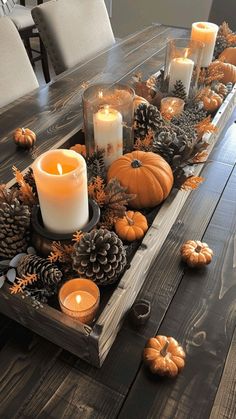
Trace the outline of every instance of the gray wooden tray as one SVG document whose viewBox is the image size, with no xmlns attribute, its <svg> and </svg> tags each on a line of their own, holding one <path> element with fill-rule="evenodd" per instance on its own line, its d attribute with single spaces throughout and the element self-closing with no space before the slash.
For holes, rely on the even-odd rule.
<svg viewBox="0 0 236 419">
<path fill-rule="evenodd" d="M 163 204 L 132 260 L 130 268 L 127 270 L 93 326 L 84 325 L 61 312 L 45 304 L 40 308 L 32 307 L 32 299 L 19 295 L 10 295 L 9 286 L 5 283 L 0 292 L 0 312 L 56 344 L 97 367 L 101 366 L 107 355 L 122 325 L 123 319 L 134 302 L 147 276 L 149 268 L 159 252 L 169 232 L 176 220 L 191 191 L 178 191 L 174 190 Z M 209 154 L 218 140 L 223 129 L 232 113 L 236 103 L 236 85 L 225 100 L 215 116 L 213 122 L 218 129 L 216 133 L 205 135 L 205 140 L 210 144 L 207 151 Z M 199 175 L 204 165 L 200 163 L 195 169 L 194 175 Z"/>
</svg>

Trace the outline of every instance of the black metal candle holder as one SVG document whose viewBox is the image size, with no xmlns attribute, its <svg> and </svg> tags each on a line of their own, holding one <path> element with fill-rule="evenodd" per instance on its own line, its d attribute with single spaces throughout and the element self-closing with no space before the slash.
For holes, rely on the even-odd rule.
<svg viewBox="0 0 236 419">
<path fill-rule="evenodd" d="M 151 313 L 151 304 L 148 300 L 142 299 L 138 299 L 140 300 L 136 300 L 132 307 L 130 311 L 130 316 L 129 316 L 132 323 L 136 328 L 145 324 L 149 318 Z"/>
<path fill-rule="evenodd" d="M 51 246 L 54 241 L 59 241 L 63 244 L 71 243 L 74 233 L 65 233 L 67 234 L 59 233 L 53 233 L 46 229 L 43 223 L 40 207 L 39 205 L 34 205 L 32 212 L 32 234 L 31 238 L 32 244 L 39 255 L 47 256 L 51 251 Z M 100 209 L 97 203 L 93 200 L 89 198 L 89 220 L 87 224 L 80 230 L 83 232 L 88 232 L 92 230 L 96 226 L 99 221 L 100 217 Z"/>
</svg>

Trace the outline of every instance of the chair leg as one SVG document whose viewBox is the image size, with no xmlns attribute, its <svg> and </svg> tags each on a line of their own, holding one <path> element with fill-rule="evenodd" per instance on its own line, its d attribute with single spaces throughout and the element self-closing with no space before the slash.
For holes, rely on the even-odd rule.
<svg viewBox="0 0 236 419">
<path fill-rule="evenodd" d="M 26 39 L 23 39 L 24 44 L 28 55 L 31 63 L 33 67 L 35 66 L 33 58 L 32 49 L 31 50 L 30 39 L 28 38 L 24 38 Z"/>
<path fill-rule="evenodd" d="M 48 59 L 46 50 L 42 41 L 40 37 L 40 49 L 42 65 L 43 72 L 46 83 L 48 83 L 50 80 L 50 75 L 48 63 Z"/>
</svg>

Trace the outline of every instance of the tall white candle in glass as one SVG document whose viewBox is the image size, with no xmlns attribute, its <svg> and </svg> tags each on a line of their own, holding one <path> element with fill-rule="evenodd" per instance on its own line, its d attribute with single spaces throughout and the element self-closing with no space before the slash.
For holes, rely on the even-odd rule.
<svg viewBox="0 0 236 419">
<path fill-rule="evenodd" d="M 72 233 L 84 227 L 87 223 L 89 218 L 86 164 L 84 158 L 79 154 L 71 150 L 57 149 L 59 150 L 51 150 L 43 154 L 37 158 L 33 165 L 33 169 L 38 193 L 41 212 L 44 225 L 50 231 L 56 233 Z"/>
<path fill-rule="evenodd" d="M 174 88 L 175 83 L 179 80 L 182 81 L 184 87 L 186 92 L 187 97 L 188 96 L 194 65 L 194 61 L 188 58 L 184 57 L 178 57 L 180 58 L 175 58 L 171 60 L 170 64 L 169 77 L 169 92 L 172 92 Z"/>
<path fill-rule="evenodd" d="M 105 150 L 105 154 L 104 158 L 106 167 L 110 166 L 112 162 L 122 155 L 123 149 L 123 132 L 122 117 L 121 113 L 107 105 L 106 105 L 93 114 L 94 134 L 95 147 Z"/>
<path fill-rule="evenodd" d="M 208 67 L 209 65 L 212 61 L 214 50 L 217 34 L 219 27 L 215 24 L 207 22 L 196 22 L 192 24 L 191 40 L 200 41 L 204 43 L 204 45 L 201 63 L 201 67 Z"/>
</svg>

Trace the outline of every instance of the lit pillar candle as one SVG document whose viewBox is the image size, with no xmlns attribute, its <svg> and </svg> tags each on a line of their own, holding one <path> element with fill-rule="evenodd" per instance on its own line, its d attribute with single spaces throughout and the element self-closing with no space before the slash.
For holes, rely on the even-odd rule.
<svg viewBox="0 0 236 419">
<path fill-rule="evenodd" d="M 115 160 L 122 155 L 123 151 L 123 132 L 122 117 L 121 113 L 105 104 L 105 106 L 97 111 L 93 116 L 94 131 L 94 135 L 95 147 L 105 150 L 105 163 L 107 167 Z"/>
<path fill-rule="evenodd" d="M 80 278 L 76 278 L 66 282 L 62 286 L 59 292 L 59 301 L 61 309 L 64 313 L 70 316 L 79 320 L 83 323 L 90 323 L 94 320 L 98 307 L 99 307 L 100 295 L 99 289 L 95 283 L 91 280 Z"/>
<path fill-rule="evenodd" d="M 172 92 L 174 88 L 176 81 L 181 80 L 185 89 L 187 96 L 188 96 L 194 65 L 194 61 L 188 58 L 182 57 L 180 58 L 176 58 L 172 59 L 170 63 L 169 78 L 169 92 Z"/>
<path fill-rule="evenodd" d="M 212 60 L 217 34 L 219 27 L 215 24 L 207 22 L 196 22 L 192 24 L 191 40 L 200 41 L 204 43 L 204 45 L 201 64 L 202 67 L 208 67 Z"/>
<path fill-rule="evenodd" d="M 44 225 L 50 231 L 56 233 L 72 233 L 84 227 L 87 223 L 89 218 L 88 201 L 86 164 L 84 158 L 79 154 L 71 150 L 57 149 L 59 150 L 51 150 L 43 154 L 37 158 L 33 165 L 33 169 L 38 193 L 41 212 Z"/>
</svg>

